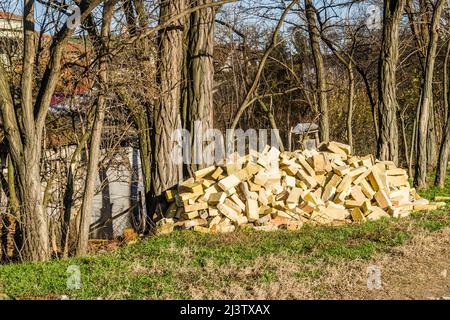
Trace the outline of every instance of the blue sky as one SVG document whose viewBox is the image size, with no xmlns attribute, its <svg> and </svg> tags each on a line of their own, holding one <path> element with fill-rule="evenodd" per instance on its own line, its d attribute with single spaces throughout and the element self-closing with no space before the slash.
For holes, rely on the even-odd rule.
<svg viewBox="0 0 450 320">
<path fill-rule="evenodd" d="M 231 14 L 227 14 L 223 19 L 227 19 L 231 24 L 235 18 L 239 17 L 239 22 L 249 25 L 254 25 L 260 29 L 271 28 L 276 23 L 275 19 L 263 19 L 257 16 L 256 10 L 263 12 L 268 16 L 272 15 L 275 18 L 280 16 L 283 4 L 287 5 L 291 2 L 288 0 L 239 0 L 235 3 L 226 5 L 226 8 L 231 9 Z M 6 11 L 15 13 L 20 15 L 22 12 L 23 4 L 23 0 L 0 0 L 0 11 Z M 334 14 L 340 19 L 350 13 L 350 18 L 352 15 L 352 11 L 356 11 L 370 4 L 380 2 L 379 0 L 362 0 L 359 5 L 354 5 L 350 12 L 348 8 L 336 7 Z M 42 23 L 45 9 L 44 5 L 36 1 L 36 7 L 37 29 L 39 30 L 39 23 Z M 320 8 L 324 2 L 328 4 L 337 5 L 348 2 L 348 0 L 322 0 L 320 1 L 316 1 L 316 7 Z M 295 21 L 297 23 L 301 23 L 297 14 L 292 13 L 287 18 L 287 20 Z M 61 21 L 66 21 L 66 17 L 60 17 Z M 300 0 L 299 3 L 303 6 L 304 1 Z M 232 8 L 238 9 L 234 14 Z M 244 18 L 242 11 L 247 13 Z M 289 27 L 286 23 L 284 28 Z M 46 30 L 48 32 L 52 31 Z"/>
</svg>

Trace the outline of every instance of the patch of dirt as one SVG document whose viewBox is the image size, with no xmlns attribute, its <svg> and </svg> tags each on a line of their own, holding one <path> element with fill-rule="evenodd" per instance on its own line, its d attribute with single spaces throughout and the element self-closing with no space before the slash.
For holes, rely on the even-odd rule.
<svg viewBox="0 0 450 320">
<path fill-rule="evenodd" d="M 312 264 L 302 263 L 277 255 L 257 259 L 252 267 L 247 269 L 238 266 L 205 270 L 202 273 L 202 281 L 191 284 L 185 288 L 194 299 L 448 299 L 450 295 L 450 227 L 437 232 L 429 233 L 424 232 L 417 234 L 404 245 L 392 248 L 388 253 L 377 254 L 370 260 L 355 260 L 348 262 L 339 262 Z M 268 271 L 273 272 L 274 279 L 267 281 L 261 281 L 260 275 Z M 213 288 L 204 289 L 204 279 L 213 284 Z M 375 274 L 369 273 L 368 268 L 379 271 L 379 283 Z M 235 277 L 239 273 L 243 277 Z"/>
<path fill-rule="evenodd" d="M 450 227 L 439 232 L 430 234 L 422 233 L 418 234 L 405 245 L 393 248 L 387 253 L 377 255 L 369 261 L 354 261 L 340 265 L 329 273 L 323 284 L 326 293 L 323 298 L 338 299 L 438 299 L 450 295 L 450 254 Z M 369 275 L 368 268 L 378 268 L 381 282 L 379 287 L 375 283 L 373 275 Z"/>
</svg>

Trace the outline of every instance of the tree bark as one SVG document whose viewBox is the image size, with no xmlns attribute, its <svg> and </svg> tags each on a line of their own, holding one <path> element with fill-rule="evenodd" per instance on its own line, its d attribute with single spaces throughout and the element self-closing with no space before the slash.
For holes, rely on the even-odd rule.
<svg viewBox="0 0 450 320">
<path fill-rule="evenodd" d="M 396 70 L 399 53 L 398 47 L 399 45 L 399 29 L 401 17 L 405 6 L 406 0 L 401 0 L 397 1 L 391 0 L 384 0 L 383 33 L 379 67 L 379 82 L 378 86 L 379 94 L 378 115 L 380 136 L 378 138 L 377 150 L 378 156 L 381 160 L 389 160 L 394 161 L 397 165 L 399 154 L 397 114 L 398 107 L 396 93 Z"/>
<path fill-rule="evenodd" d="M 186 83 L 185 96 L 183 100 L 186 119 L 182 122 L 186 124 L 191 136 L 190 150 L 191 152 L 191 162 L 186 169 L 191 174 L 195 171 L 204 167 L 213 159 L 204 159 L 203 154 L 207 144 L 205 140 L 207 131 L 213 128 L 213 86 L 214 68 L 213 64 L 214 36 L 215 8 L 209 7 L 209 8 L 197 10 L 190 15 L 188 37 L 188 44 L 186 60 Z M 191 0 L 191 6 L 198 6 L 213 3 L 213 0 Z"/>
<path fill-rule="evenodd" d="M 429 32 L 430 35 L 426 57 L 424 79 L 421 102 L 419 112 L 419 119 L 417 131 L 417 157 L 415 169 L 415 176 L 414 183 L 415 187 L 425 187 L 427 184 L 427 168 L 428 164 L 427 141 L 429 126 L 431 105 L 432 101 L 432 85 L 438 38 L 438 29 L 442 11 L 445 1 L 443 0 L 438 0 L 435 7 Z"/>
<path fill-rule="evenodd" d="M 152 145 L 153 162 L 152 171 L 152 197 L 159 197 L 165 191 L 175 186 L 179 181 L 180 164 L 178 159 L 173 159 L 173 153 L 178 143 L 174 139 L 176 130 L 181 128 L 180 116 L 181 98 L 182 64 L 183 66 L 183 31 L 184 19 L 182 18 L 174 22 L 166 28 L 161 30 L 159 37 L 159 56 L 158 83 L 160 87 L 161 93 L 159 101 L 154 110 Z M 161 2 L 160 15 L 160 24 L 164 24 L 169 19 L 185 10 L 185 4 L 184 0 L 170 0 Z"/>
<path fill-rule="evenodd" d="M 182 72 L 184 52 L 183 48 L 185 17 L 173 20 L 174 17 L 186 10 L 185 0 L 166 0 L 161 2 L 160 7 L 159 25 L 167 25 L 159 31 L 158 48 L 159 61 L 157 75 L 157 81 L 161 94 L 154 108 L 153 115 L 148 124 L 152 124 L 149 136 L 141 138 L 141 148 L 145 153 L 150 152 L 150 174 L 146 179 L 150 178 L 150 188 L 146 198 L 147 202 L 148 214 L 151 218 L 156 213 L 160 218 L 165 212 L 168 207 L 162 192 L 174 187 L 182 179 L 180 159 L 176 156 L 177 140 L 176 130 L 181 128 L 181 120 L 180 116 Z M 145 123 L 143 116 L 140 122 Z M 150 141 L 150 146 L 146 145 Z"/>
<path fill-rule="evenodd" d="M 325 142 L 329 141 L 329 123 L 327 93 L 327 88 L 324 63 L 322 53 L 320 47 L 320 35 L 317 22 L 317 12 L 312 0 L 305 0 L 305 9 L 311 48 L 313 57 L 316 76 L 316 88 L 318 96 L 318 107 L 320 114 L 319 120 L 320 140 Z"/>
</svg>

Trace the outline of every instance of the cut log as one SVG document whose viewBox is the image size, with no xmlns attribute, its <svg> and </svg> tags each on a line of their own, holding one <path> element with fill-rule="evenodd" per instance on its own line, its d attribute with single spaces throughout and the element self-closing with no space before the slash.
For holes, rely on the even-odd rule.
<svg viewBox="0 0 450 320">
<path fill-rule="evenodd" d="M 204 210 L 208 209 L 208 203 L 206 202 L 202 203 L 198 203 L 190 204 L 186 205 L 185 203 L 184 208 L 185 212 L 191 212 L 195 211 Z"/>
<path fill-rule="evenodd" d="M 392 206 L 392 203 L 390 199 L 384 190 L 380 189 L 374 196 L 375 201 L 376 201 L 380 208 L 384 209 L 385 210 L 390 206 Z"/>
<path fill-rule="evenodd" d="M 216 167 L 215 166 L 211 166 L 206 168 L 193 172 L 193 175 L 196 180 L 200 179 L 215 171 L 216 169 Z"/>
<path fill-rule="evenodd" d="M 245 209 L 247 217 L 249 222 L 255 221 L 259 219 L 259 211 L 258 202 L 255 200 L 251 199 L 247 199 L 246 203 L 246 207 Z"/>
<path fill-rule="evenodd" d="M 225 216 L 232 221 L 236 221 L 237 223 L 238 217 L 238 212 L 237 212 L 233 209 L 225 204 L 218 204 L 217 209 Z"/>
<path fill-rule="evenodd" d="M 208 201 L 208 204 L 214 206 L 215 206 L 220 203 L 223 203 L 225 200 L 227 196 L 225 192 L 222 192 L 218 193 L 214 193 L 210 194 Z"/>
<path fill-rule="evenodd" d="M 226 191 L 237 186 L 241 181 L 238 177 L 232 174 L 227 177 L 223 179 L 218 182 L 218 186 L 223 190 Z"/>
</svg>

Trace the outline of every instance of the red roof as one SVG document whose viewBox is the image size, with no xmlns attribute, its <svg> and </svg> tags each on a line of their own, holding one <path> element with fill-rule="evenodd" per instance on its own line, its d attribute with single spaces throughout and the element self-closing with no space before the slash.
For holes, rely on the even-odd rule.
<svg viewBox="0 0 450 320">
<path fill-rule="evenodd" d="M 23 17 L 21 16 L 16 15 L 11 13 L 5 12 L 0 12 L 0 18 L 4 18 L 8 20 L 13 20 L 22 21 Z"/>
</svg>

